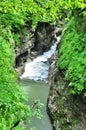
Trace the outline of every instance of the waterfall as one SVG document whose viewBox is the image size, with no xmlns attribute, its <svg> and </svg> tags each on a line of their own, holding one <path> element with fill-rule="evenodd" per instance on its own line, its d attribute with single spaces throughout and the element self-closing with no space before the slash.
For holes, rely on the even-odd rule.
<svg viewBox="0 0 86 130">
<path fill-rule="evenodd" d="M 20 76 L 20 79 L 28 79 L 37 81 L 38 80 L 46 80 L 48 77 L 49 64 L 48 60 L 54 53 L 56 49 L 57 45 L 59 42 L 61 38 L 61 36 L 59 36 L 58 35 L 57 40 L 54 44 L 55 45 L 52 45 L 49 51 L 43 53 L 43 55 L 41 55 L 36 58 L 31 62 L 28 63 L 28 61 L 25 65 L 25 69 L 24 73 Z"/>
</svg>

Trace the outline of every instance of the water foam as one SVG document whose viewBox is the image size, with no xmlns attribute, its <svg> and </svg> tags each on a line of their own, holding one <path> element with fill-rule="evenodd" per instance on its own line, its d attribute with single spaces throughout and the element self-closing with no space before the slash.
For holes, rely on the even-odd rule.
<svg viewBox="0 0 86 130">
<path fill-rule="evenodd" d="M 50 49 L 49 51 L 43 53 L 43 55 L 41 55 L 34 59 L 32 62 L 28 63 L 25 64 L 25 69 L 24 73 L 20 76 L 20 79 L 24 79 L 37 80 L 35 81 L 40 80 L 46 80 L 48 76 L 49 65 L 48 60 L 54 53 L 56 49 L 57 45 L 59 42 L 61 37 L 59 37 L 61 36 L 57 37 L 57 41 L 55 43 Z"/>
</svg>

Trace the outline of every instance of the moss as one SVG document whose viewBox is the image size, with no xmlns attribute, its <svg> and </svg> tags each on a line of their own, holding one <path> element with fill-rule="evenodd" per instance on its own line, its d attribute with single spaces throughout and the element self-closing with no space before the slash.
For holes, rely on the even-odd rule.
<svg viewBox="0 0 86 130">
<path fill-rule="evenodd" d="M 85 79 L 86 75 L 85 71 L 86 69 L 86 34 L 84 32 L 83 27 L 84 23 L 81 27 L 83 31 L 83 32 L 77 31 L 81 28 L 77 29 L 77 28 L 81 26 L 80 25 L 78 21 L 79 26 L 78 26 L 76 21 L 76 17 L 72 17 L 64 29 L 62 34 L 62 38 L 61 42 L 59 46 L 59 59 L 57 63 L 59 67 L 61 70 L 65 70 L 65 81 L 66 79 L 69 83 L 70 92 L 73 94 L 82 94 L 82 92 L 85 96 L 86 92 L 86 88 L 85 90 L 86 85 L 85 83 L 86 81 L 86 77 Z M 85 16 L 84 18 L 83 16 L 83 24 L 84 22 Z"/>
<path fill-rule="evenodd" d="M 74 14 L 76 25 L 76 27 L 77 33 L 81 34 L 82 32 L 83 34 L 86 33 L 86 16 L 83 17 L 83 14 L 81 14 L 77 11 L 76 10 Z"/>
<path fill-rule="evenodd" d="M 20 124 L 23 118 L 27 115 L 29 111 L 28 106 L 24 105 L 24 103 L 25 99 L 21 90 L 18 84 L 17 78 L 12 66 L 13 64 L 13 50 L 12 41 L 11 37 L 10 32 L 7 28 L 3 29 L 0 25 L 0 130 L 9 130 L 15 126 L 16 126 L 16 130 L 22 130 L 22 126 Z M 19 122 L 18 125 L 15 125 L 18 121 Z M 18 129 L 17 127 L 18 126 Z"/>
<path fill-rule="evenodd" d="M 72 104 L 70 105 L 71 100 L 69 98 L 69 103 L 68 100 L 68 96 L 67 98 L 63 96 L 59 96 L 61 97 L 58 97 L 56 101 L 57 111 L 53 114 L 54 116 L 54 123 L 56 126 L 60 126 L 61 130 L 72 130 L 73 126 L 75 128 L 78 123 L 78 119 L 73 113 L 73 111 L 76 111 L 71 109 L 72 108 Z"/>
</svg>

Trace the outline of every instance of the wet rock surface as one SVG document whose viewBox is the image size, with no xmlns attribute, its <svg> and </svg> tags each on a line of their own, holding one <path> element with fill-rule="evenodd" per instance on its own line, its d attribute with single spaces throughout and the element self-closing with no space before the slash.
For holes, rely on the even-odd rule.
<svg viewBox="0 0 86 130">
<path fill-rule="evenodd" d="M 48 24 L 49 23 L 39 22 L 37 27 L 35 31 L 36 32 L 34 32 L 27 28 L 23 29 L 24 30 L 22 35 L 22 32 L 21 35 L 21 45 L 20 47 L 16 47 L 15 45 L 14 49 L 15 47 L 15 66 L 17 67 L 21 66 L 26 62 L 28 58 L 32 59 L 38 55 L 39 55 L 46 51 L 50 49 L 51 45 L 52 45 L 54 40 L 55 40 L 54 37 L 55 32 L 56 34 L 55 29 L 55 27 Z M 30 34 L 30 36 L 28 35 L 26 34 Z"/>
<path fill-rule="evenodd" d="M 39 55 L 44 53 L 42 52 L 44 52 L 50 49 L 50 48 L 52 44 L 52 42 L 54 38 L 54 35 L 55 31 L 54 33 L 55 29 L 53 25 L 52 27 L 49 23 L 43 22 L 39 22 L 37 26 L 36 30 L 34 34 L 35 39 L 34 46 L 31 50 L 33 56 L 34 54 Z"/>
<path fill-rule="evenodd" d="M 31 35 L 31 33 L 27 30 L 27 33 L 29 33 L 30 34 L 30 36 L 26 37 L 25 36 L 22 36 L 23 38 L 21 39 L 21 46 L 18 47 L 17 46 L 15 47 L 15 65 L 16 67 L 23 66 L 24 64 L 27 60 L 30 55 L 30 50 L 31 50 L 31 48 L 34 46 L 34 42 L 35 40 L 33 34 Z M 25 30 L 24 30 L 25 31 Z M 26 32 L 25 33 L 26 33 Z M 24 34 L 23 35 L 24 35 Z"/>
<path fill-rule="evenodd" d="M 64 81 L 64 77 L 61 71 L 56 66 L 57 56 L 57 52 L 56 55 L 53 56 L 50 62 L 51 62 L 50 70 L 49 75 L 49 83 L 50 89 L 48 101 L 47 110 L 50 117 L 51 121 L 53 125 L 53 130 L 86 130 L 86 99 L 83 99 L 83 97 L 78 95 L 72 95 L 70 94 L 68 88 L 69 90 L 68 85 L 69 85 L 68 82 Z"/>
<path fill-rule="evenodd" d="M 15 45 L 14 43 L 15 57 L 15 70 L 19 73 L 21 74 L 23 71 L 24 66 L 25 62 L 33 60 L 33 59 L 39 55 L 43 54 L 43 52 L 44 52 L 50 49 L 50 48 L 54 43 L 57 39 L 57 37 L 56 36 L 61 34 L 61 29 L 55 27 L 48 24 L 49 23 L 43 22 L 39 22 L 37 27 L 35 31 L 35 32 L 30 29 L 32 28 L 25 27 L 22 32 L 21 35 L 21 46 L 19 47 L 15 46 Z M 31 35 L 28 35 L 29 34 Z"/>
</svg>

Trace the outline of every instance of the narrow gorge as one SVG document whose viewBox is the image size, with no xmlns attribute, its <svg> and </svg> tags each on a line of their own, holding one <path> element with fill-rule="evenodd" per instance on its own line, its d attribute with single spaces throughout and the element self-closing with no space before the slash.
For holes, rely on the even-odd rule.
<svg viewBox="0 0 86 130">
<path fill-rule="evenodd" d="M 36 55 L 34 57 L 36 58 L 32 58 L 32 60 L 29 60 L 29 55 L 27 61 L 25 64 L 24 71 L 22 75 L 20 77 L 20 84 L 26 96 L 27 96 L 29 105 L 32 106 L 35 102 L 40 101 L 43 105 L 43 107 L 41 109 L 41 114 L 44 116 L 40 119 L 34 117 L 31 119 L 31 123 L 30 124 L 27 118 L 25 128 L 27 130 L 33 128 L 39 130 L 39 129 L 44 130 L 52 130 L 52 126 L 50 122 L 49 118 L 47 114 L 46 108 L 47 104 L 47 100 L 49 91 L 48 79 L 49 67 L 49 60 L 50 60 L 52 55 L 55 53 L 57 45 L 60 41 L 61 37 L 60 35 L 61 33 L 61 29 L 57 28 L 53 28 L 53 32 L 51 29 L 51 31 L 53 35 L 50 34 L 50 36 L 49 35 L 47 32 L 48 25 L 45 29 L 45 26 L 40 29 L 40 27 L 39 25 L 39 29 L 38 28 L 36 29 L 40 30 L 41 31 L 36 33 L 42 35 L 43 40 L 43 44 L 42 42 L 41 44 L 42 40 L 38 35 L 38 39 L 40 39 L 40 41 L 35 43 L 40 45 L 36 45 L 44 49 L 44 51 L 38 52 L 36 52 L 34 51 Z M 47 40 L 48 36 L 49 37 L 51 38 L 51 40 Z M 46 47 L 44 42 L 46 39 Z M 30 57 L 31 59 L 32 52 L 31 53 Z M 52 28 L 52 26 L 51 26 L 48 28 Z M 36 50 L 36 49 L 34 46 L 34 50 Z M 38 107 L 36 106 L 35 106 L 33 107 Z M 47 43 L 50 42 L 52 43 Z M 45 50 L 44 48 L 45 45 Z M 38 49 L 37 50 L 41 50 L 39 49 Z M 48 35 L 47 37 L 47 33 Z M 51 49 L 48 49 L 49 48 Z M 39 55 L 40 54 L 42 55 Z"/>
<path fill-rule="evenodd" d="M 86 1 L 84 0 L 22 0 L 1 0 L 0 3 L 0 130 L 86 130 Z"/>
<path fill-rule="evenodd" d="M 86 37 L 84 37 L 85 27 L 86 27 L 85 20 L 83 17 L 81 21 L 80 17 L 77 14 L 77 10 L 75 14 L 74 12 L 74 15 L 65 26 L 62 32 L 62 37 L 60 42 L 57 48 L 57 50 L 56 54 L 52 56 L 49 74 L 49 83 L 50 89 L 49 94 L 47 107 L 48 113 L 50 117 L 51 121 L 53 125 L 53 130 L 86 130 L 86 98 L 84 94 L 83 96 L 84 91 L 82 87 L 80 91 L 80 87 L 82 86 L 86 86 L 85 83 L 86 83 L 85 80 L 82 81 L 82 77 L 84 80 L 84 76 L 83 72 L 84 73 L 86 74 L 85 70 L 84 65 L 86 65 L 84 54 L 86 54 L 84 49 L 86 49 Z M 78 93 L 76 93 L 77 91 L 78 88 Z M 82 91 L 82 93 L 79 92 Z M 74 87 L 76 88 L 71 88 Z M 82 35 L 83 33 L 83 37 Z M 80 43 L 80 47 L 79 45 Z M 80 57 L 80 61 L 79 59 Z"/>
<path fill-rule="evenodd" d="M 25 81 L 24 81 L 20 83 L 24 90 L 24 86 L 26 86 L 25 91 L 27 91 L 30 96 L 32 92 L 33 93 L 34 93 L 35 95 L 37 90 L 37 95 L 39 95 L 38 93 L 39 89 L 40 91 L 41 97 L 39 98 L 46 97 L 47 103 L 47 107 L 46 109 L 46 105 L 45 101 L 42 102 L 45 104 L 45 112 L 47 110 L 47 112 L 50 118 L 53 129 L 54 130 L 85 130 L 86 126 L 86 115 L 85 108 L 86 110 L 85 100 L 83 97 L 83 96 L 76 95 L 72 95 L 69 91 L 69 81 L 66 81 L 64 78 L 64 70 L 61 70 L 58 64 L 59 56 L 60 45 L 62 41 L 64 36 L 61 32 L 63 33 L 65 29 L 63 29 L 63 30 L 56 27 L 50 26 L 49 27 L 48 23 L 38 23 L 37 29 L 36 30 L 34 34 L 32 39 L 33 43 L 31 43 L 32 46 L 30 50 L 28 51 L 31 52 L 27 55 L 20 55 L 20 59 L 22 59 L 22 56 L 27 57 L 27 62 L 25 66 L 25 71 L 22 76 L 19 77 L 24 80 L 27 79 L 25 84 Z M 42 91 L 45 93 L 43 89 L 45 88 L 38 88 L 32 89 L 33 85 L 34 84 L 40 87 L 40 84 L 47 87 L 47 95 L 49 93 L 48 97 L 43 95 L 46 95 L 42 93 L 41 92 Z M 34 81 L 30 81 L 28 82 L 27 80 L 34 80 L 37 82 L 39 80 L 46 80 L 48 76 L 48 82 L 49 86 L 45 83 L 45 85 L 41 82 L 35 84 L 35 82 Z M 43 128 L 44 129 L 44 126 L 43 126 L 39 123 L 41 125 L 37 125 L 38 130 Z M 26 88 L 29 86 L 30 86 L 33 92 L 30 91 Z M 47 126 L 45 129 L 48 130 L 52 129 L 49 126 L 45 125 Z M 51 47 L 52 46 L 51 50 L 50 51 L 46 51 Z M 69 30 L 71 26 L 69 24 L 68 28 Z M 60 42 L 61 35 L 62 37 L 61 41 Z M 65 30 L 65 34 L 67 35 L 66 32 Z M 29 48 L 27 48 L 26 53 L 28 49 Z M 48 74 L 48 70 L 49 68 L 49 72 Z M 48 91 L 48 88 L 49 89 L 51 90 Z M 35 96 L 33 99 L 35 100 Z M 31 98 L 30 100 L 33 102 Z M 20 60 L 19 63 L 21 63 Z M 33 96 L 33 95 L 31 96 L 32 98 Z M 46 116 L 46 114 L 43 115 Z M 26 44 L 27 46 L 27 41 Z M 45 120 L 47 119 L 42 119 Z M 56 51 L 55 49 L 56 47 Z M 48 62 L 47 60 L 48 58 Z"/>
</svg>

